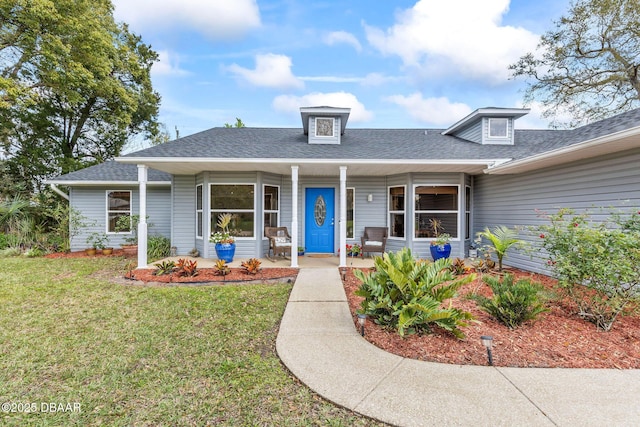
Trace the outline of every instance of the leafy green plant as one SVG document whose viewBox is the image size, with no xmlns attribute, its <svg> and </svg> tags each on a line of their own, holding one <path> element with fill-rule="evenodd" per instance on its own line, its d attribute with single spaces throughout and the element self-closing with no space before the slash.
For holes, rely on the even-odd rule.
<svg viewBox="0 0 640 427">
<path fill-rule="evenodd" d="M 244 269 L 247 274 L 251 274 L 254 275 L 258 273 L 261 269 L 261 262 L 259 259 L 255 258 L 251 258 L 242 262 L 241 265 Z"/>
<path fill-rule="evenodd" d="M 199 274 L 197 270 L 197 261 L 194 261 L 186 259 L 179 259 L 176 265 L 176 273 L 179 277 L 183 276 L 192 277 L 196 276 Z"/>
<path fill-rule="evenodd" d="M 155 260 L 165 258 L 169 256 L 170 254 L 171 243 L 169 238 L 161 235 L 153 235 L 148 238 L 147 254 L 150 259 Z"/>
<path fill-rule="evenodd" d="M 155 275 L 162 275 L 171 274 L 175 268 L 176 266 L 175 262 L 173 261 L 163 261 L 155 265 L 157 268 L 155 272 Z"/>
<path fill-rule="evenodd" d="M 523 242 L 517 238 L 518 234 L 516 230 L 505 226 L 497 226 L 491 231 L 488 227 L 483 231 L 477 233 L 478 240 L 483 238 L 488 239 L 492 246 L 485 246 L 484 249 L 490 253 L 495 252 L 498 259 L 498 270 L 502 272 L 503 266 L 503 260 L 506 255 L 506 253 L 512 246 L 521 244 Z"/>
<path fill-rule="evenodd" d="M 473 319 L 471 314 L 451 306 L 445 307 L 442 302 L 453 297 L 461 286 L 472 281 L 476 276 L 470 275 L 455 279 L 449 269 L 451 261 L 447 259 L 440 259 L 434 262 L 416 262 L 409 248 L 405 248 L 400 251 L 387 253 L 375 258 L 375 271 L 367 274 L 359 270 L 354 271 L 355 276 L 363 282 L 355 294 L 364 297 L 360 311 L 372 317 L 376 323 L 395 329 L 404 337 L 406 333 L 429 333 L 434 325 L 444 329 L 459 338 L 463 338 L 464 334 L 460 328 L 467 326 L 469 321 Z"/>
<path fill-rule="evenodd" d="M 547 264 L 559 281 L 560 289 L 577 305 L 577 315 L 593 323 L 599 328 L 606 331 L 610 330 L 617 317 L 626 314 L 627 309 L 640 301 L 640 225 L 640 212 L 636 209 L 630 212 L 611 212 L 606 221 L 593 221 L 588 213 L 576 214 L 572 209 L 560 209 L 557 213 L 550 215 L 542 215 L 549 223 L 532 229 L 542 240 L 541 246 L 547 254 Z"/>
<path fill-rule="evenodd" d="M 541 300 L 540 293 L 543 289 L 541 284 L 532 282 L 529 278 L 520 279 L 514 283 L 514 276 L 510 274 L 506 274 L 501 281 L 500 277 L 492 276 L 484 276 L 483 281 L 492 288 L 493 295 L 491 299 L 479 294 L 473 294 L 469 297 L 477 302 L 480 308 L 511 329 L 515 328 L 526 321 L 535 319 L 540 314 L 548 310 Z"/>
<path fill-rule="evenodd" d="M 0 250 L 5 249 L 9 246 L 9 240 L 7 234 L 0 232 Z"/>
<path fill-rule="evenodd" d="M 229 267 L 226 262 L 226 261 L 220 259 L 215 262 L 214 269 L 216 274 L 220 275 L 225 276 L 231 272 L 230 268 Z"/>
<path fill-rule="evenodd" d="M 86 238 L 86 242 L 90 248 L 99 249 L 104 249 L 109 239 L 109 237 L 104 233 L 97 232 L 93 232 Z"/>
<path fill-rule="evenodd" d="M 235 238 L 231 234 L 229 230 L 229 226 L 233 217 L 233 215 L 229 213 L 225 213 L 218 216 L 217 226 L 222 231 L 217 231 L 210 236 L 210 242 L 215 243 L 231 244 L 235 242 Z"/>
</svg>

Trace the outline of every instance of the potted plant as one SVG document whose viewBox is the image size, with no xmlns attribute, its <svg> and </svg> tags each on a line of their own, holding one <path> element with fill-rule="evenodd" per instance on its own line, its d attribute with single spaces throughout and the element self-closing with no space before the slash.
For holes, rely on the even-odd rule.
<svg viewBox="0 0 640 427">
<path fill-rule="evenodd" d="M 85 251 L 87 255 L 94 256 L 97 252 L 97 248 L 102 250 L 105 248 L 105 244 L 108 240 L 108 236 L 105 233 L 93 232 L 86 238 L 86 242 L 89 246 Z"/>
<path fill-rule="evenodd" d="M 215 248 L 218 259 L 223 260 L 228 263 L 232 262 L 235 251 L 235 238 L 231 236 L 228 228 L 232 218 L 232 215 L 228 213 L 219 214 L 217 226 L 220 230 L 212 234 L 210 238 L 210 242 L 215 244 Z"/>
<path fill-rule="evenodd" d="M 298 246 L 298 254 L 299 256 L 303 256 L 305 253 L 305 247 L 301 246 Z"/>
<path fill-rule="evenodd" d="M 441 258 L 449 258 L 451 251 L 451 246 L 449 242 L 450 238 L 450 235 L 446 233 L 443 233 L 444 229 L 440 220 L 433 217 L 430 221 L 430 226 L 433 232 L 434 240 L 431 241 L 430 250 L 432 257 L 434 261 Z"/>
</svg>

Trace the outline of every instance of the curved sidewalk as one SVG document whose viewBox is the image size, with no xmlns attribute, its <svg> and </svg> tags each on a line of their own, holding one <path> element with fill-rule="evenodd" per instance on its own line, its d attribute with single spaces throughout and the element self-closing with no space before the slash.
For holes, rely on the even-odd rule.
<svg viewBox="0 0 640 427">
<path fill-rule="evenodd" d="M 359 335 L 352 320 L 337 268 L 302 268 L 299 273 L 282 320 L 276 344 L 278 355 L 290 371 L 310 388 L 328 400 L 362 414 L 394 425 L 405 426 L 627 426 L 640 426 L 640 370 L 504 368 L 439 364 L 403 358 L 378 349 Z"/>
</svg>

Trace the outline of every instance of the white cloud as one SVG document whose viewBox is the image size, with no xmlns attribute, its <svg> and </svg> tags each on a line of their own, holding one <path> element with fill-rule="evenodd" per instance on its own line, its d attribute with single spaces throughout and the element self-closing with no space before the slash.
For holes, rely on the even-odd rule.
<svg viewBox="0 0 640 427">
<path fill-rule="evenodd" d="M 404 108 L 410 116 L 421 122 L 437 126 L 449 126 L 471 113 L 472 109 L 467 105 L 463 103 L 453 103 L 444 97 L 430 98 L 423 98 L 422 94 L 415 93 L 408 96 L 398 95 L 391 96 L 386 98 L 387 101 L 394 103 Z"/>
<path fill-rule="evenodd" d="M 179 63 L 179 59 L 174 55 L 165 50 L 161 50 L 157 52 L 159 61 L 153 64 L 152 69 L 152 74 L 156 76 L 180 76 L 189 75 L 190 73 L 185 70 L 180 68 Z"/>
<path fill-rule="evenodd" d="M 260 12 L 256 0 L 213 1 L 209 0 L 113 0 L 116 18 L 128 22 L 137 32 L 143 29 L 152 30 L 160 26 L 164 31 L 168 28 L 189 28 L 213 38 L 230 38 L 237 37 L 261 25 Z"/>
<path fill-rule="evenodd" d="M 268 54 L 256 55 L 256 65 L 255 69 L 249 69 L 233 64 L 226 68 L 240 78 L 255 86 L 278 88 L 282 89 L 291 88 L 304 88 L 304 83 L 291 72 L 292 63 L 291 58 L 284 55 Z"/>
<path fill-rule="evenodd" d="M 340 44 L 342 43 L 350 45 L 357 51 L 359 52 L 363 49 L 361 45 L 357 38 L 353 34 L 343 31 L 336 31 L 326 34 L 323 40 L 326 44 L 331 46 L 335 44 Z"/>
<path fill-rule="evenodd" d="M 300 96 L 281 95 L 276 97 L 271 105 L 278 111 L 299 113 L 301 107 L 328 106 L 342 108 L 351 108 L 349 119 L 350 122 L 366 122 L 373 119 L 373 113 L 367 110 L 354 94 L 344 92 L 322 93 L 315 92 Z"/>
<path fill-rule="evenodd" d="M 455 74 L 496 83 L 505 83 L 509 75 L 507 67 L 525 53 L 534 50 L 538 42 L 538 36 L 523 28 L 501 25 L 502 16 L 508 12 L 509 0 L 419 0 L 413 8 L 397 13 L 395 25 L 385 30 L 365 25 L 368 42 L 385 55 L 398 55 L 406 66 L 419 68 L 428 74 Z"/>
</svg>

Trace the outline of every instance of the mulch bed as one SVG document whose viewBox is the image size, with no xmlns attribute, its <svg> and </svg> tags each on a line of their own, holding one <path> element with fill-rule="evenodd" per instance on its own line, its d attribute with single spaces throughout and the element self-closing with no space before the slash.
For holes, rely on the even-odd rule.
<svg viewBox="0 0 640 427">
<path fill-rule="evenodd" d="M 141 281 L 147 283 L 151 282 L 158 283 L 183 283 L 187 284 L 204 283 L 214 283 L 218 284 L 229 283 L 272 283 L 276 282 L 285 283 L 293 283 L 298 273 L 298 268 L 263 268 L 256 274 L 247 274 L 243 268 L 231 268 L 230 273 L 224 276 L 217 274 L 214 268 L 197 268 L 198 276 L 190 277 L 178 277 L 175 273 L 167 275 L 158 276 L 154 275 L 155 269 L 141 269 L 132 271 L 133 277 L 130 277 L 128 272 L 125 276 L 126 279 Z"/>
<path fill-rule="evenodd" d="M 494 337 L 493 356 L 494 365 L 508 367 L 538 367 L 639 369 L 640 365 L 640 315 L 620 317 L 609 332 L 603 332 L 596 329 L 595 325 L 577 317 L 569 304 L 561 302 L 549 302 L 550 311 L 542 314 L 538 319 L 513 330 L 499 323 L 486 313 L 478 308 L 475 302 L 464 297 L 468 292 L 477 291 L 486 295 L 491 295 L 490 287 L 483 283 L 479 274 L 478 279 L 460 289 L 460 296 L 452 300 L 453 305 L 472 313 L 478 322 L 463 329 L 467 337 L 461 341 L 445 331 L 435 328 L 432 334 L 400 337 L 397 332 L 386 330 L 367 319 L 365 339 L 384 350 L 407 358 L 443 363 L 467 365 L 487 365 L 487 353 L 480 340 L 481 335 L 490 335 Z M 348 269 L 344 285 L 351 311 L 357 328 L 356 312 L 363 298 L 353 295 L 361 283 L 353 274 L 353 269 Z M 516 277 L 530 277 L 551 290 L 557 282 L 548 276 L 510 269 Z"/>
</svg>

